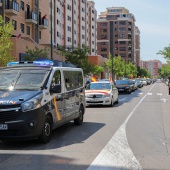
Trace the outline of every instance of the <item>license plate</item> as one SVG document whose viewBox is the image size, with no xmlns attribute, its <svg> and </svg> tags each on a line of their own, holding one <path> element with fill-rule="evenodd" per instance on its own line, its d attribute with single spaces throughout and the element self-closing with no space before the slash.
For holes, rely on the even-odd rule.
<svg viewBox="0 0 170 170">
<path fill-rule="evenodd" d="M 0 130 L 7 130 L 8 129 L 8 125 L 6 124 L 0 124 Z"/>
</svg>

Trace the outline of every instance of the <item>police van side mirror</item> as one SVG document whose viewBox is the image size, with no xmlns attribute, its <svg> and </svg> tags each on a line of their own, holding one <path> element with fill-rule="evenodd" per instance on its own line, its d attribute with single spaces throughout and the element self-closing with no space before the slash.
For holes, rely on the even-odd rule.
<svg viewBox="0 0 170 170">
<path fill-rule="evenodd" d="M 61 84 L 57 84 L 49 90 L 51 91 L 49 92 L 56 93 L 61 93 Z"/>
</svg>

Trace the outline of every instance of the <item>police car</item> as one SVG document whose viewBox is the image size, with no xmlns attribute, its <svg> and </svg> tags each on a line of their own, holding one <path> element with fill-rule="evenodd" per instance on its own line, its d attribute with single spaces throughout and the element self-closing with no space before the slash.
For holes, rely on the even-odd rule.
<svg viewBox="0 0 170 170">
<path fill-rule="evenodd" d="M 10 62 L 7 67 L 0 68 L 0 140 L 20 139 L 27 138 L 38 138 L 41 142 L 46 143 L 50 141 L 52 130 L 56 128 L 73 120 L 76 125 L 81 125 L 83 122 L 83 118 L 85 111 L 85 99 L 84 78 L 82 68 L 56 67 L 53 66 L 53 62 L 49 60 L 45 61 L 23 62 Z"/>
</svg>

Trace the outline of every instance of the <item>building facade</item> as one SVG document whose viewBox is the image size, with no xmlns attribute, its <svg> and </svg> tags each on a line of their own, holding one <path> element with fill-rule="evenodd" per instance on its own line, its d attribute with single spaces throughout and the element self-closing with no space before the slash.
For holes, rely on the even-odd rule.
<svg viewBox="0 0 170 170">
<path fill-rule="evenodd" d="M 147 61 L 142 61 L 140 62 L 140 66 L 141 68 L 145 68 L 148 69 L 152 77 L 157 76 L 155 77 L 159 76 L 159 71 L 158 73 L 159 68 L 163 67 L 162 66 L 162 62 L 158 60 L 151 60 Z"/>
<path fill-rule="evenodd" d="M 12 55 L 16 56 L 19 60 L 21 55 L 24 54 L 26 50 L 26 45 L 32 49 L 36 46 L 41 49 L 45 47 L 49 48 L 50 51 L 52 51 L 49 55 L 49 59 L 53 54 L 53 59 L 61 61 L 64 60 L 53 51 L 60 50 L 61 46 L 65 46 L 67 50 L 71 50 L 72 47 L 82 47 L 84 44 L 90 47 L 89 55 L 96 55 L 97 50 L 96 35 L 96 26 L 97 12 L 95 8 L 95 4 L 93 1 L 81 0 L 58 0 L 54 1 L 50 0 L 0 0 L 0 14 L 4 18 L 5 23 L 9 22 L 13 24 L 14 29 L 13 34 L 11 38 L 14 43 L 14 49 Z M 19 34 L 21 35 L 21 40 L 16 39 Z"/>
<path fill-rule="evenodd" d="M 99 17 L 97 20 L 97 44 L 98 54 L 104 57 L 105 58 L 109 58 L 109 54 L 110 54 L 114 57 L 115 56 L 119 56 L 119 55 L 127 62 L 125 63 L 131 62 L 134 64 L 139 65 L 140 57 L 140 33 L 139 29 L 135 26 L 135 18 L 133 14 L 129 13 L 129 12 L 126 8 L 120 7 L 109 7 L 111 8 L 107 8 L 107 11 L 100 13 Z"/>
</svg>

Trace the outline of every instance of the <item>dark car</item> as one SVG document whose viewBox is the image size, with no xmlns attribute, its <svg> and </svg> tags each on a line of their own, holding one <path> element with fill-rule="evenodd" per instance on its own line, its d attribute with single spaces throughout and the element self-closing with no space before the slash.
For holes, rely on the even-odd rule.
<svg viewBox="0 0 170 170">
<path fill-rule="evenodd" d="M 134 84 L 132 80 L 116 80 L 115 82 L 119 92 L 129 93 L 130 94 L 133 90 L 134 92 Z"/>
</svg>

